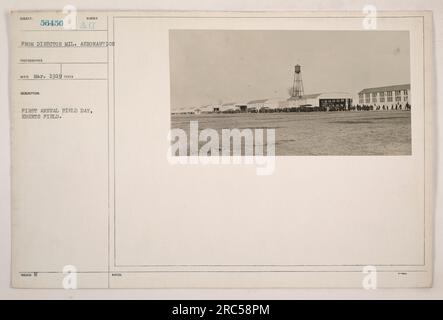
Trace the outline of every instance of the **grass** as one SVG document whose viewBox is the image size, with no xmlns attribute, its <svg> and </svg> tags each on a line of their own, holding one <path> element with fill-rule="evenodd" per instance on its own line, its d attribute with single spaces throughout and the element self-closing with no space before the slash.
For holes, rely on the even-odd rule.
<svg viewBox="0 0 443 320">
<path fill-rule="evenodd" d="M 211 128 L 217 130 L 220 136 L 221 129 L 230 129 L 234 128 L 243 129 L 265 129 L 274 128 L 276 132 L 275 151 L 278 156 L 315 155 L 411 155 L 411 111 L 394 111 L 321 112 L 305 113 L 228 114 L 175 115 L 171 119 L 171 128 L 180 128 L 186 131 L 189 137 L 189 122 L 197 120 L 199 124 L 199 129 Z"/>
</svg>

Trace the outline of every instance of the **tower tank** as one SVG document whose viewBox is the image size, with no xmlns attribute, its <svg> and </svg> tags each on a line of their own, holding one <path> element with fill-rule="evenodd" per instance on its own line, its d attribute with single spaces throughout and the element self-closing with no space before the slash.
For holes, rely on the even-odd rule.
<svg viewBox="0 0 443 320">
<path fill-rule="evenodd" d="M 297 64 L 296 66 L 295 64 L 295 73 L 300 73 L 301 71 L 301 66 Z"/>
<path fill-rule="evenodd" d="M 294 68 L 294 77 L 292 90 L 291 95 L 292 98 L 300 98 L 302 97 L 304 93 L 302 77 L 301 72 L 301 67 L 298 63 Z"/>
</svg>

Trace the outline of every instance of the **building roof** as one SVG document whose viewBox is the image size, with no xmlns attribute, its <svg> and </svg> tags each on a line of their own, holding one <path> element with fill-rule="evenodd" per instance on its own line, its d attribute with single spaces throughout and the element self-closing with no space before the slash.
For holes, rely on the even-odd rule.
<svg viewBox="0 0 443 320">
<path fill-rule="evenodd" d="M 271 104 L 278 104 L 283 103 L 287 101 L 296 101 L 309 99 L 313 99 L 324 96 L 333 95 L 341 95 L 350 96 L 350 94 L 345 92 L 328 92 L 324 93 L 306 94 L 299 98 L 295 97 L 278 97 L 261 99 L 257 99 L 251 100 L 247 102 L 230 102 L 221 104 L 213 105 L 212 106 L 216 106 L 224 109 L 227 107 L 236 107 L 245 105 L 256 104 L 263 104 L 267 106 Z M 210 108 L 212 105 L 207 105 L 198 108 L 196 108 L 200 110 Z"/>
<path fill-rule="evenodd" d="M 359 94 L 371 93 L 380 92 L 390 91 L 405 90 L 409 90 L 410 88 L 410 84 L 404 84 L 400 85 L 396 85 L 380 87 L 368 88 L 366 88 L 359 92 Z"/>
<path fill-rule="evenodd" d="M 252 100 L 247 103 L 249 104 L 260 103 L 264 103 L 269 99 L 258 99 L 256 100 Z"/>
<path fill-rule="evenodd" d="M 309 99 L 316 98 L 320 96 L 322 94 L 318 93 L 317 94 L 313 94 L 303 95 L 302 98 Z"/>
<path fill-rule="evenodd" d="M 294 100 L 307 99 L 311 99 L 319 97 L 322 94 L 318 93 L 316 94 L 312 94 L 304 95 L 300 97 L 291 97 L 286 100 L 288 101 Z"/>
</svg>

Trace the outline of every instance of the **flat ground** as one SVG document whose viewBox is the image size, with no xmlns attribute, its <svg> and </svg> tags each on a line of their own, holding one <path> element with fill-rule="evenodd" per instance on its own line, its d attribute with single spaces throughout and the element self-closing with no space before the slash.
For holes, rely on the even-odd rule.
<svg viewBox="0 0 443 320">
<path fill-rule="evenodd" d="M 352 111 L 350 112 L 333 112 L 246 114 L 213 114 L 191 115 L 171 115 L 171 128 L 180 128 L 186 131 L 189 138 L 189 122 L 197 120 L 199 125 L 199 129 L 211 128 L 217 130 L 221 137 L 221 129 L 255 129 L 259 128 L 263 129 L 272 128 L 276 130 L 276 144 L 275 149 L 276 155 L 405 155 L 411 155 L 411 111 Z"/>
</svg>

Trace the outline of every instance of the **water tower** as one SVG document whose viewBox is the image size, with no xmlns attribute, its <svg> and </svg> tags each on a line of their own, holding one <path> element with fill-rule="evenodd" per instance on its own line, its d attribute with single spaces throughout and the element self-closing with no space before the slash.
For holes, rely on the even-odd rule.
<svg viewBox="0 0 443 320">
<path fill-rule="evenodd" d="M 301 98 L 304 94 L 303 83 L 301 73 L 301 66 L 297 64 L 294 69 L 294 77 L 292 90 L 291 97 L 296 98 Z"/>
</svg>

